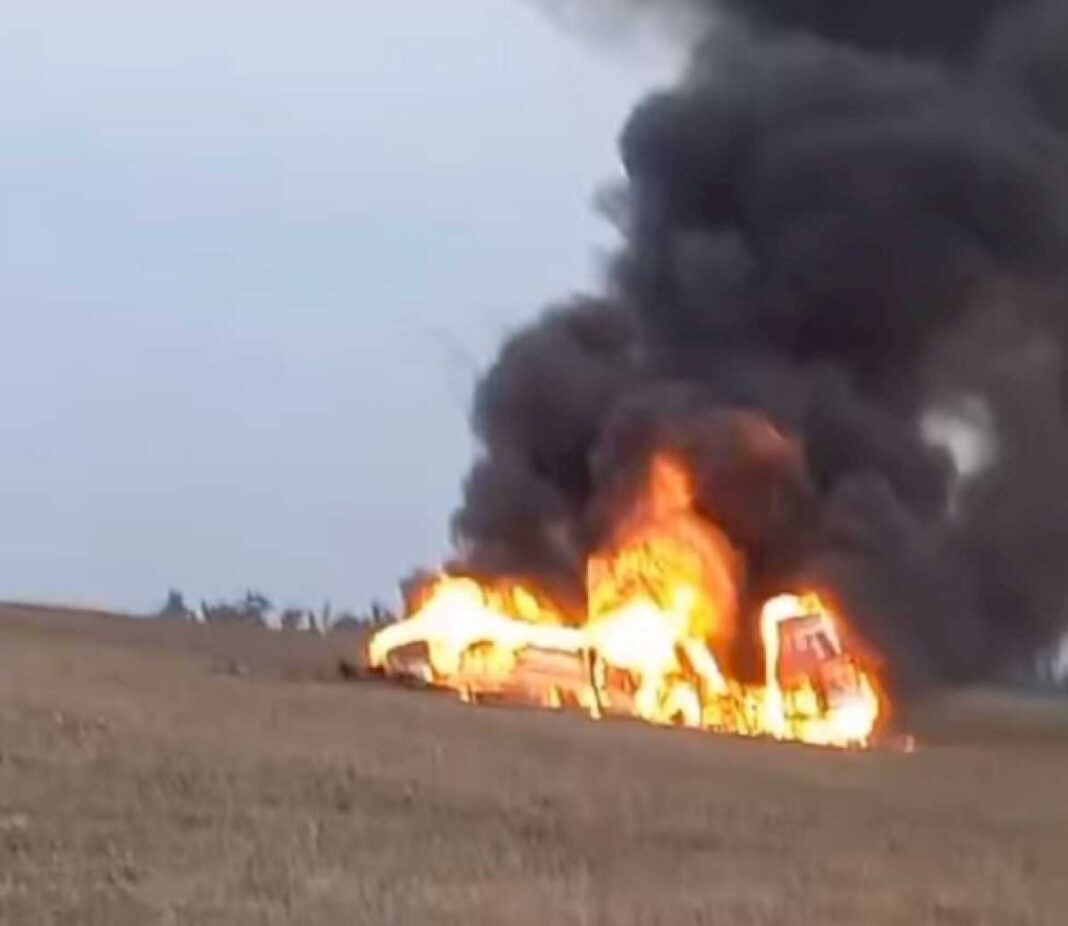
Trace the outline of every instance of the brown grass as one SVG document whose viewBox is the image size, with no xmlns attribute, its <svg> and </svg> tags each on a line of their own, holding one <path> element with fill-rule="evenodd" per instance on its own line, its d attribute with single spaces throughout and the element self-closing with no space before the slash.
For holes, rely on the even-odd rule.
<svg viewBox="0 0 1068 926">
<path fill-rule="evenodd" d="M 355 642 L 0 610 L 0 924 L 373 924 L 448 923 L 583 924 L 658 923 L 769 924 L 1062 923 L 1068 921 L 1068 720 L 1063 710 L 992 697 L 957 699 L 913 714 L 927 744 L 919 753 L 841 754 L 503 708 L 466 708 L 440 695 L 325 681 L 338 654 Z"/>
</svg>

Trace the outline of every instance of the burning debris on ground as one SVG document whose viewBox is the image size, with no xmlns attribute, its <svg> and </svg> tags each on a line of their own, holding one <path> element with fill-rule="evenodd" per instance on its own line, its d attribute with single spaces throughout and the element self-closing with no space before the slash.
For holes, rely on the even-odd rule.
<svg viewBox="0 0 1068 926">
<path fill-rule="evenodd" d="M 431 670 L 445 678 L 475 650 L 507 663 L 544 635 L 590 657 L 593 672 L 629 674 L 633 715 L 843 744 L 868 741 L 886 694 L 926 682 L 976 679 L 1036 653 L 1059 637 L 1068 596 L 1068 510 L 1062 486 L 1068 443 L 1063 411 L 1068 290 L 1068 44 L 1068 16 L 1051 2 L 920 3 L 644 2 L 600 3 L 603 16 L 689 7 L 705 27 L 679 85 L 642 101 L 622 130 L 620 146 L 628 183 L 612 197 L 624 240 L 602 294 L 558 306 L 509 339 L 476 390 L 472 424 L 482 446 L 454 523 L 457 559 L 442 578 L 407 623 L 379 634 L 377 658 L 427 620 Z M 853 697 L 847 736 L 817 728 L 833 712 L 829 683 L 807 695 L 779 690 L 792 671 L 772 663 L 790 648 L 796 619 L 812 665 L 797 675 L 807 686 L 831 664 Z M 492 590 L 504 581 L 534 602 L 557 601 L 550 619 Z M 760 722 L 715 714 L 725 691 L 733 713 L 762 715 Z M 594 683 L 590 710 L 603 710 L 605 684 Z"/>
<path fill-rule="evenodd" d="M 587 609 L 583 612 L 566 611 L 550 602 L 538 590 L 507 579 L 483 580 L 461 575 L 443 575 L 427 583 L 415 594 L 408 618 L 379 631 L 369 642 L 370 666 L 393 674 L 420 675 L 423 681 L 458 691 L 466 701 L 494 695 L 554 707 L 575 706 L 598 718 L 606 714 L 628 715 L 649 722 L 845 747 L 869 745 L 882 709 L 876 681 L 845 646 L 849 628 L 816 594 L 781 595 L 765 603 L 759 616 L 760 673 L 744 672 L 737 615 L 742 559 L 723 532 L 694 510 L 694 486 L 688 469 L 677 459 L 662 453 L 651 460 L 647 480 L 587 564 Z"/>
</svg>

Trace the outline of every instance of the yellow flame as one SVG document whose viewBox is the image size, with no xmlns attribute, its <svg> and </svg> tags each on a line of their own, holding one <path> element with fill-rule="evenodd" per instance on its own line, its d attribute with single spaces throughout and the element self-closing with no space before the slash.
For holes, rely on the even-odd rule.
<svg viewBox="0 0 1068 926">
<path fill-rule="evenodd" d="M 536 595 L 521 586 L 510 586 L 503 594 L 466 577 L 444 577 L 435 583 L 423 604 L 413 615 L 376 633 L 369 646 L 369 662 L 373 668 L 383 668 L 391 652 L 415 643 L 426 644 L 430 667 L 435 679 L 447 679 L 459 673 L 463 657 L 479 643 L 489 652 L 513 654 L 527 647 L 574 649 L 580 640 L 572 629 L 563 626 L 558 614 L 544 606 Z M 505 609 L 510 606 L 516 610 L 512 613 Z"/>
</svg>

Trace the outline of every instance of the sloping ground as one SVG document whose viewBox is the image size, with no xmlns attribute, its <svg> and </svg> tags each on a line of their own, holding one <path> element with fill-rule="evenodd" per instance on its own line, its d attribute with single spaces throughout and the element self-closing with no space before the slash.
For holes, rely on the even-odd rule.
<svg viewBox="0 0 1068 926">
<path fill-rule="evenodd" d="M 1058 923 L 1068 922 L 1068 718 L 1061 708 L 991 697 L 960 699 L 914 714 L 927 744 L 915 755 L 832 753 L 522 710 L 464 707 L 442 696 L 377 685 L 327 682 L 338 654 L 354 642 L 0 609 L 0 924 L 331 924 L 490 923 L 541 924 Z"/>
</svg>

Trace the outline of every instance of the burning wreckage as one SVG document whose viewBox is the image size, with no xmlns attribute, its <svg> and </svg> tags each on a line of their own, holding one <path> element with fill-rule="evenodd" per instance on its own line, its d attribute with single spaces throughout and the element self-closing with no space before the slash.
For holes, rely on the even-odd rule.
<svg viewBox="0 0 1068 926">
<path fill-rule="evenodd" d="M 872 675 L 844 648 L 842 623 L 815 593 L 778 596 L 764 603 L 759 619 L 763 677 L 759 684 L 743 684 L 732 675 L 717 643 L 728 644 L 736 626 L 734 585 L 737 557 L 724 538 L 694 512 L 688 475 L 680 463 L 664 456 L 653 458 L 649 488 L 626 518 L 613 547 L 590 558 L 588 566 L 589 616 L 578 622 L 519 582 L 484 583 L 466 576 L 439 576 L 424 589 L 411 616 L 374 634 L 368 651 L 372 668 L 457 691 L 466 702 L 489 696 L 532 702 L 550 708 L 579 707 L 596 719 L 606 714 L 632 716 L 653 723 L 794 740 L 822 746 L 859 747 L 868 746 L 880 715 L 880 697 Z"/>
<path fill-rule="evenodd" d="M 622 238 L 599 295 L 573 297 L 510 336 L 475 390 L 472 422 L 480 450 L 453 523 L 456 559 L 409 599 L 408 616 L 371 640 L 371 662 L 394 671 L 418 648 L 428 677 L 471 698 L 497 694 L 668 723 L 839 746 L 867 745 L 887 719 L 890 699 L 918 684 L 980 680 L 1027 661 L 1062 636 L 1068 605 L 1068 415 L 1068 89 L 1068 8 L 1052 0 L 641 0 L 606 0 L 596 6 L 605 16 L 689 8 L 704 25 L 681 80 L 639 104 L 620 135 L 625 182 L 603 201 Z"/>
</svg>

